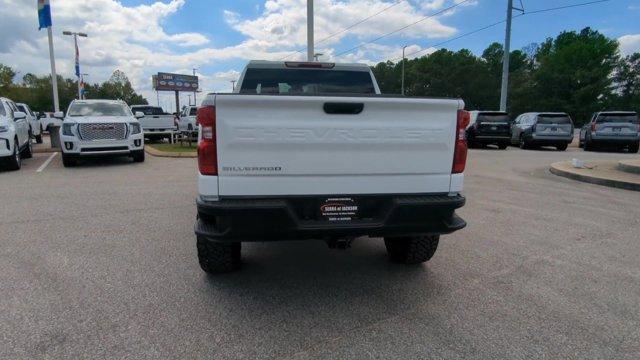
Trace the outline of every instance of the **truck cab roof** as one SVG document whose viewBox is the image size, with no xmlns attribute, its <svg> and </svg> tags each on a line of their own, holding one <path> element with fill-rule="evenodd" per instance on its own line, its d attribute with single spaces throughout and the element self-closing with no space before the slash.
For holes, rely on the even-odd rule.
<svg viewBox="0 0 640 360">
<path fill-rule="evenodd" d="M 358 63 L 342 63 L 320 62 L 311 62 L 289 61 L 278 61 L 256 60 L 252 60 L 247 64 L 246 68 L 276 69 L 295 68 L 299 68 L 323 70 L 338 70 L 361 71 L 370 71 L 368 64 Z"/>
</svg>

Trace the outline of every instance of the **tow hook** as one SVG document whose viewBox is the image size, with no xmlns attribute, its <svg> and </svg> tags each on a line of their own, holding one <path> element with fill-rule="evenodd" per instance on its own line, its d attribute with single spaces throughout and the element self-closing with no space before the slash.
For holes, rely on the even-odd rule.
<svg viewBox="0 0 640 360">
<path fill-rule="evenodd" d="M 352 243 L 355 238 L 333 238 L 331 239 L 327 239 L 326 242 L 329 248 L 331 249 L 335 249 L 344 250 L 350 248 Z"/>
</svg>

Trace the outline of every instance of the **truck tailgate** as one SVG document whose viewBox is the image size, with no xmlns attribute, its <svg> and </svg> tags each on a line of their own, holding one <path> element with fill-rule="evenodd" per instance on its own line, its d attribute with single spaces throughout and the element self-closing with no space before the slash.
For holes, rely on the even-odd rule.
<svg viewBox="0 0 640 360">
<path fill-rule="evenodd" d="M 461 100 L 438 99 L 415 99 L 387 97 L 276 96 L 227 94 L 215 96 L 218 158 L 218 180 L 220 196 L 264 195 L 357 194 L 447 193 L 450 188 L 457 113 L 464 105 Z"/>
</svg>

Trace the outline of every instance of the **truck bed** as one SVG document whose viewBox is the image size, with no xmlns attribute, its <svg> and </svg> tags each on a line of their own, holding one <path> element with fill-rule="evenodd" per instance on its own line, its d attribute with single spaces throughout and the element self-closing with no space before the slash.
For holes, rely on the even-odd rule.
<svg viewBox="0 0 640 360">
<path fill-rule="evenodd" d="M 379 95 L 332 96 L 219 94 L 215 96 L 218 164 L 218 192 L 221 197 L 332 194 L 395 194 L 450 193 L 452 186 L 461 187 L 461 180 L 451 174 L 456 132 L 457 110 L 464 108 L 464 102 L 454 99 L 413 98 Z"/>
</svg>

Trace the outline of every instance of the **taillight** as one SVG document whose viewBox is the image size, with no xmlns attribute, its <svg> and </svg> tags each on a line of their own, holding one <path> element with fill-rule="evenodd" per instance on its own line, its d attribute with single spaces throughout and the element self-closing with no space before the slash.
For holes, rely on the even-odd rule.
<svg viewBox="0 0 640 360">
<path fill-rule="evenodd" d="M 201 132 L 202 138 L 198 145 L 198 162 L 199 170 L 202 175 L 218 175 L 216 133 L 216 113 L 215 106 L 203 106 L 197 110 L 197 122 L 201 127 Z"/>
<path fill-rule="evenodd" d="M 452 170 L 452 174 L 463 173 L 466 165 L 467 153 L 467 149 L 466 128 L 470 121 L 470 112 L 463 110 L 458 110 L 457 119 L 456 137 L 455 142 L 453 162 Z"/>
</svg>

